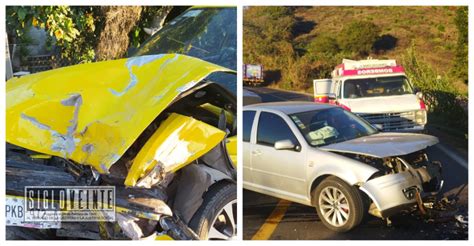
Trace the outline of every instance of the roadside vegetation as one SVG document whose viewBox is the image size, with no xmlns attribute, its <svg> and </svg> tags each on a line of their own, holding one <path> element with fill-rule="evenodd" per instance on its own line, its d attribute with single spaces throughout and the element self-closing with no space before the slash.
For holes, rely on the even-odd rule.
<svg viewBox="0 0 474 246">
<path fill-rule="evenodd" d="M 87 62 L 121 58 L 127 54 L 127 50 L 132 47 L 137 47 L 151 35 L 145 33 L 145 28 L 151 28 L 172 18 L 184 11 L 188 7 L 154 6 L 6 6 L 6 27 L 9 44 L 14 45 L 18 48 L 20 62 L 24 64 L 30 55 L 32 47 L 37 46 L 41 41 L 31 37 L 32 29 L 46 31 L 46 53 L 52 54 L 52 59 L 57 61 L 55 66 L 68 65 Z"/>
<path fill-rule="evenodd" d="M 364 59 L 368 57 L 380 59 L 395 59 L 405 67 L 407 74 L 416 86 L 423 91 L 433 123 L 459 130 L 461 136 L 467 139 L 468 54 L 468 7 L 435 6 L 409 7 L 328 7 L 251 7 L 244 9 L 244 59 L 244 63 L 255 63 L 264 65 L 267 86 L 312 93 L 312 79 L 329 78 L 333 68 L 344 59 Z"/>
</svg>

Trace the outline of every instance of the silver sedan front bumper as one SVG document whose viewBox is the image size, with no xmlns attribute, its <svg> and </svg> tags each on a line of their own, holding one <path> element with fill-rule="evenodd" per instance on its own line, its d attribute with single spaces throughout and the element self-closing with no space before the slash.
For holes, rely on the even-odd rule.
<svg viewBox="0 0 474 246">
<path fill-rule="evenodd" d="M 359 187 L 371 200 L 372 200 L 380 214 L 384 218 L 394 214 L 406 207 L 416 203 L 416 193 L 419 192 L 423 195 L 429 193 L 437 192 L 441 189 L 443 182 L 441 178 L 441 164 L 434 162 L 425 167 L 413 168 L 407 164 L 408 170 L 399 173 L 389 174 L 371 179 Z"/>
</svg>

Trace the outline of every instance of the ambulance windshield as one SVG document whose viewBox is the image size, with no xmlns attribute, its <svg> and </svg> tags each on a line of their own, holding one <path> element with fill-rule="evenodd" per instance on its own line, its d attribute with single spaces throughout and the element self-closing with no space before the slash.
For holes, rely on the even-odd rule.
<svg viewBox="0 0 474 246">
<path fill-rule="evenodd" d="M 367 97 L 388 96 L 398 95 L 413 94 L 413 89 L 407 78 L 404 76 L 392 76 L 390 77 L 367 78 L 353 79 L 349 79 L 344 82 L 344 90 L 343 88 L 344 98 L 348 99 L 361 98 Z"/>
</svg>

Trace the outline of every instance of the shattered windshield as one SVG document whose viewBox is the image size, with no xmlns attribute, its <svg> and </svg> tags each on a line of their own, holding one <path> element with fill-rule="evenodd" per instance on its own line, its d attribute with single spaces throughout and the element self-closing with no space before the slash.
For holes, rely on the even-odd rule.
<svg viewBox="0 0 474 246">
<path fill-rule="evenodd" d="M 236 23 L 237 18 L 236 13 L 236 8 L 232 7 L 224 8 L 193 8 L 188 10 L 168 23 L 159 31 L 143 44 L 133 56 L 151 55 L 155 54 L 174 53 L 182 54 L 198 58 L 236 71 L 237 32 Z M 222 85 L 235 94 L 236 90 L 236 76 L 231 74 L 221 73 L 216 73 L 211 75 L 207 78 Z"/>
<path fill-rule="evenodd" d="M 353 114 L 341 108 L 335 108 L 297 113 L 289 115 L 292 120 L 296 125 L 307 141 L 312 147 L 321 146 L 346 141 L 365 136 L 372 135 L 378 131 L 372 126 Z"/>
<path fill-rule="evenodd" d="M 373 97 L 382 96 L 388 96 L 409 94 L 413 94 L 413 90 L 408 80 L 405 76 L 394 76 L 390 77 L 367 78 L 355 79 L 349 79 L 344 82 L 344 98 L 352 99 L 355 98 Z"/>
<path fill-rule="evenodd" d="M 168 23 L 164 27 L 141 46 L 134 56 L 170 53 L 177 53 L 195 57 L 230 69 L 236 70 L 236 44 L 237 40 L 236 33 L 236 8 L 194 8 L 185 12 Z"/>
</svg>

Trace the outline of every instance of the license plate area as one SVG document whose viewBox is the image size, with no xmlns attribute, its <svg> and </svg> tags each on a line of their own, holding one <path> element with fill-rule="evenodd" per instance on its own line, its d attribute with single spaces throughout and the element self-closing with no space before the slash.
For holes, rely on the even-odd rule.
<svg viewBox="0 0 474 246">
<path fill-rule="evenodd" d="M 46 213 L 43 211 L 33 211 L 27 213 L 36 213 L 34 214 L 26 214 L 25 203 L 24 197 L 14 196 L 6 196 L 5 209 L 5 216 L 6 226 L 17 226 L 22 227 L 42 229 L 46 229 L 61 228 L 61 224 L 60 217 L 55 221 L 25 221 L 25 216 L 29 216 L 42 217 L 41 213 Z"/>
</svg>

